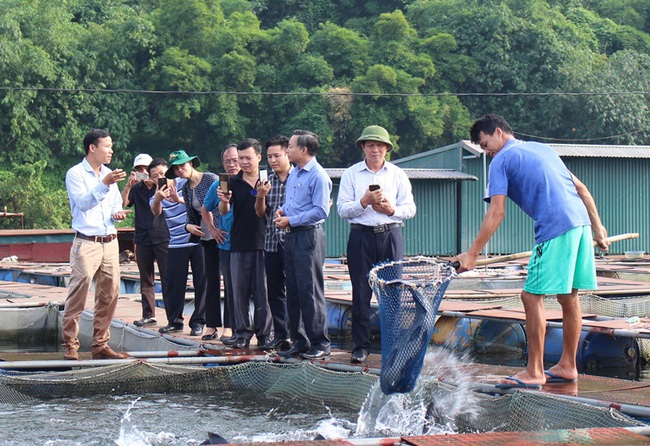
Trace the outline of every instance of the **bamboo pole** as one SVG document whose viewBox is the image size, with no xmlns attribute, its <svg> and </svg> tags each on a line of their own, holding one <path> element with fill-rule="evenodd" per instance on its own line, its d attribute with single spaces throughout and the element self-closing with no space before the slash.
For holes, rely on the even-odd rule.
<svg viewBox="0 0 650 446">
<path fill-rule="evenodd" d="M 491 264 L 510 261 L 529 257 L 532 255 L 532 251 L 528 251 L 524 252 L 516 253 L 513 254 L 477 260 L 475 264 L 477 266 L 483 266 Z M 627 233 L 608 237 L 605 239 L 611 243 L 624 240 L 630 239 L 634 239 L 639 237 L 639 233 Z M 456 269 L 460 268 L 460 263 L 456 261 L 452 263 Z M 596 242 L 594 242 L 594 246 L 596 246 Z"/>
</svg>

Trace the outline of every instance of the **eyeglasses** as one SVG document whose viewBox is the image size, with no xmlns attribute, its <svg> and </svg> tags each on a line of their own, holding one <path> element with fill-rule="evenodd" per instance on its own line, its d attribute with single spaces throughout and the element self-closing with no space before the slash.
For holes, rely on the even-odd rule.
<svg viewBox="0 0 650 446">
<path fill-rule="evenodd" d="M 224 159 L 223 162 L 224 165 L 234 165 L 238 163 L 238 159 Z"/>
</svg>

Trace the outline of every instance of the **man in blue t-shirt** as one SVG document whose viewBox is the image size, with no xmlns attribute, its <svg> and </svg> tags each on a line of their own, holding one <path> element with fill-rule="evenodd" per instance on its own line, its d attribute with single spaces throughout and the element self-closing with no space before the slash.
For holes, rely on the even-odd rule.
<svg viewBox="0 0 650 446">
<path fill-rule="evenodd" d="M 602 251 L 608 250 L 607 232 L 600 219 L 595 202 L 586 186 L 573 175 L 550 146 L 534 142 L 526 142 L 515 139 L 512 129 L 503 116 L 490 114 L 482 117 L 474 123 L 470 131 L 472 142 L 478 144 L 493 160 L 490 166 L 489 183 L 486 200 L 490 205 L 476 238 L 468 250 L 458 256 L 461 266 L 459 271 L 473 270 L 478 256 L 504 218 L 506 198 L 513 200 L 535 223 L 535 246 L 528 268 L 527 280 L 521 295 L 526 315 L 526 329 L 528 349 L 528 362 L 525 370 L 503 380 L 497 387 L 504 388 L 539 388 L 547 382 L 572 382 L 577 380 L 576 356 L 582 325 L 578 289 L 589 290 L 597 288 L 592 239 Z M 546 325 L 543 297 L 556 294 L 563 311 L 563 352 L 558 364 L 545 371 L 543 362 Z"/>
</svg>

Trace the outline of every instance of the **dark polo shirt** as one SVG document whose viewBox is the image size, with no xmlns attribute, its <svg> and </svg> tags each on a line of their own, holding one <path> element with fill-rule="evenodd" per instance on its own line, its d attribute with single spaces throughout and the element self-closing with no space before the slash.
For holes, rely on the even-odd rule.
<svg viewBox="0 0 650 446">
<path fill-rule="evenodd" d="M 231 206 L 233 210 L 233 223 L 230 234 L 231 252 L 238 252 L 258 250 L 263 250 L 266 224 L 266 216 L 259 217 L 256 215 L 254 206 L 256 198 L 252 193 L 255 189 L 248 184 L 243 178 L 243 172 L 241 171 L 236 175 L 230 178 L 229 187 L 232 193 L 231 202 Z"/>
<path fill-rule="evenodd" d="M 169 242 L 170 238 L 169 231 L 164 216 L 154 216 L 151 210 L 149 203 L 156 191 L 155 186 L 150 189 L 143 182 L 139 182 L 130 189 L 128 198 L 130 205 L 135 207 L 135 216 L 134 220 L 135 232 L 134 241 L 136 245 L 151 245 Z"/>
</svg>

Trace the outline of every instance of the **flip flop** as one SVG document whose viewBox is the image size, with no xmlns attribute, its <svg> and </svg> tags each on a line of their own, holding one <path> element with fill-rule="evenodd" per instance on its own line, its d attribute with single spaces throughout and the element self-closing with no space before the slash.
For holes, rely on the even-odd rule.
<svg viewBox="0 0 650 446">
<path fill-rule="evenodd" d="M 528 389 L 541 390 L 542 386 L 541 384 L 532 384 L 523 382 L 522 380 L 514 376 L 509 376 L 505 379 L 516 382 L 514 384 L 506 383 L 496 384 L 495 387 L 501 389 Z"/>
<path fill-rule="evenodd" d="M 549 371 L 545 371 L 546 378 L 546 382 L 547 384 L 556 383 L 572 383 L 577 382 L 577 378 L 573 379 L 570 379 L 558 376 L 553 373 Z"/>
</svg>

